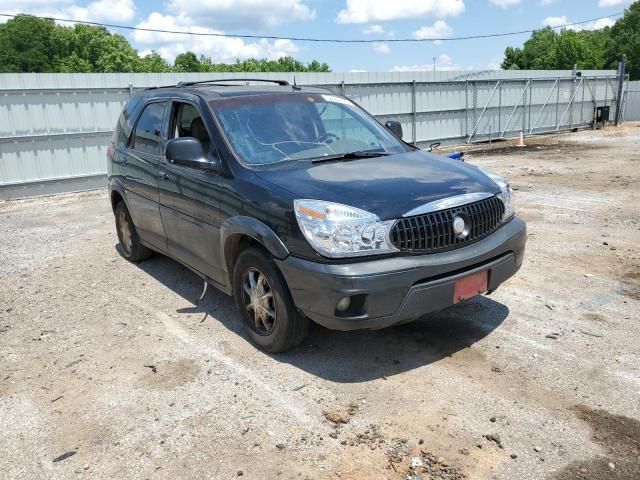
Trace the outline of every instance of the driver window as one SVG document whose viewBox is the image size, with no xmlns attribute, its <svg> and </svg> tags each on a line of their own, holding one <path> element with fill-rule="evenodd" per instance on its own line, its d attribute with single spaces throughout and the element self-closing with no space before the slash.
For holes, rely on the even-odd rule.
<svg viewBox="0 0 640 480">
<path fill-rule="evenodd" d="M 202 143 L 204 152 L 209 152 L 211 141 L 203 120 L 198 110 L 193 105 L 185 103 L 179 103 L 174 103 L 172 118 L 172 136 L 169 138 L 188 137 L 192 137 L 197 139 Z"/>
<path fill-rule="evenodd" d="M 326 136 L 331 137 L 335 140 L 342 139 L 365 144 L 369 147 L 380 147 L 380 142 L 372 132 L 365 127 L 363 123 L 358 120 L 334 103 L 328 102 L 315 104 L 326 133 Z"/>
</svg>

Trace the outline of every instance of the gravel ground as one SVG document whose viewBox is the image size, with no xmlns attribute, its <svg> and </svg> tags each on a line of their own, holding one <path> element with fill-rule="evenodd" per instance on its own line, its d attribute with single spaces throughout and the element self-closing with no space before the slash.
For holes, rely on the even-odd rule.
<svg viewBox="0 0 640 480">
<path fill-rule="evenodd" d="M 618 129 L 526 139 L 529 147 L 519 150 L 500 144 L 468 148 L 467 160 L 511 177 L 520 215 L 528 222 L 529 238 L 524 266 L 517 275 L 489 297 L 476 298 L 429 319 L 380 331 L 332 332 L 316 326 L 301 347 L 287 354 L 269 355 L 256 350 L 244 336 L 231 299 L 214 290 L 197 306 L 201 285 L 196 276 L 167 257 L 157 256 L 137 266 L 119 256 L 112 214 L 104 191 L 0 203 L 0 476 L 7 478 L 84 478 L 417 479 L 640 479 L 640 250 L 640 153 L 640 125 L 630 124 Z"/>
</svg>

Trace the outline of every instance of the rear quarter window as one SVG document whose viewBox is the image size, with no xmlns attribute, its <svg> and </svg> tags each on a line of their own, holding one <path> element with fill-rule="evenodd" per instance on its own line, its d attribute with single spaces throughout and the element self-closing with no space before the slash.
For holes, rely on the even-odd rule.
<svg viewBox="0 0 640 480">
<path fill-rule="evenodd" d="M 134 114 L 142 99 L 141 95 L 130 99 L 124 107 L 118 119 L 114 133 L 113 140 L 118 147 L 125 147 L 127 144 L 132 131 L 135 118 Z"/>
<path fill-rule="evenodd" d="M 161 139 L 162 125 L 166 104 L 164 101 L 159 103 L 152 103 L 145 106 L 136 125 L 135 130 L 132 148 L 137 151 L 156 155 L 160 155 L 161 151 Z"/>
</svg>

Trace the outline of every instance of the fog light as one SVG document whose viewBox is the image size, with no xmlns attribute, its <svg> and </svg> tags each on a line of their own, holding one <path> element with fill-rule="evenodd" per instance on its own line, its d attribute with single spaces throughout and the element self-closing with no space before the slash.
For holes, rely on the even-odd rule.
<svg viewBox="0 0 640 480">
<path fill-rule="evenodd" d="M 349 297 L 343 297 L 336 305 L 336 310 L 339 311 L 343 312 L 347 310 L 351 304 L 351 298 Z"/>
</svg>

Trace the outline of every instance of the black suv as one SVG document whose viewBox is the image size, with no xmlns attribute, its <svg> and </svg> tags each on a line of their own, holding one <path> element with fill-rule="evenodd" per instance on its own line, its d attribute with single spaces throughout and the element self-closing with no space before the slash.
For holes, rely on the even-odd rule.
<svg viewBox="0 0 640 480">
<path fill-rule="evenodd" d="M 132 98 L 122 111 L 108 152 L 108 183 L 122 255 L 132 262 L 142 261 L 156 251 L 172 257 L 198 274 L 206 282 L 233 296 L 252 340 L 262 349 L 277 353 L 295 346 L 304 338 L 310 319 L 333 330 L 375 329 L 414 320 L 479 294 L 493 291 L 521 267 L 526 239 L 526 226 L 514 213 L 511 189 L 505 180 L 464 162 L 431 154 L 403 142 L 401 124 L 389 120 L 384 126 L 352 101 L 323 88 L 293 86 L 284 81 L 244 80 L 214 80 L 150 89 Z"/>
</svg>

